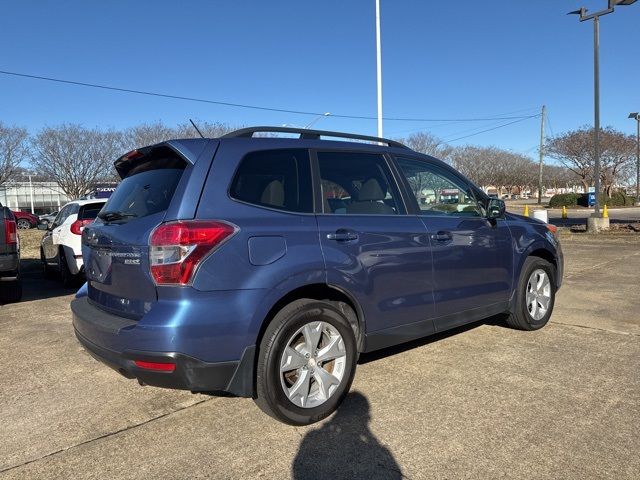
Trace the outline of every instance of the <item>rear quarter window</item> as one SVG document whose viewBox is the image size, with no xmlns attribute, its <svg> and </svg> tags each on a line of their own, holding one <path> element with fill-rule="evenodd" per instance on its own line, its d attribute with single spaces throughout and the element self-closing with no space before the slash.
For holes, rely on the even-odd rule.
<svg viewBox="0 0 640 480">
<path fill-rule="evenodd" d="M 231 198 L 254 205 L 292 212 L 309 213 L 313 212 L 313 198 L 309 154 L 307 149 L 281 149 L 279 150 L 269 150 L 249 153 L 242 160 L 236 172 L 230 188 L 230 194 Z"/>
</svg>

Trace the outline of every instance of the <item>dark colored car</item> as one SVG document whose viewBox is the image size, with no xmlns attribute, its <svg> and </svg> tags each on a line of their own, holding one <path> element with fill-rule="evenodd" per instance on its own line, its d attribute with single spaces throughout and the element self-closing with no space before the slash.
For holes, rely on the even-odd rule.
<svg viewBox="0 0 640 480">
<path fill-rule="evenodd" d="M 20 249 L 15 216 L 9 208 L 4 207 L 0 203 L 0 303 L 18 302 L 22 296 L 22 284 L 20 278 Z"/>
<path fill-rule="evenodd" d="M 18 229 L 26 229 L 35 228 L 39 222 L 39 218 L 37 216 L 25 211 L 13 211 L 14 216 L 15 216 Z"/>
<path fill-rule="evenodd" d="M 85 227 L 81 238 L 87 281 L 71 304 L 76 335 L 88 352 L 123 375 L 149 385 L 251 397 L 267 413 L 284 422 L 299 425 L 318 421 L 335 410 L 349 390 L 359 353 L 377 350 L 499 314 L 506 314 L 506 324 L 518 329 L 537 330 L 548 322 L 562 277 L 563 257 L 554 226 L 506 212 L 503 201 L 489 197 L 449 165 L 390 140 L 338 133 L 284 128 L 255 127 L 234 132 L 217 139 L 175 140 L 132 151 L 114 162 L 122 181 L 93 223 Z M 264 131 L 295 133 L 299 138 L 253 137 Z M 322 137 L 347 138 L 355 141 L 326 140 Z"/>
<path fill-rule="evenodd" d="M 51 223 L 53 223 L 59 212 L 58 211 L 54 211 L 48 214 L 44 214 L 39 216 L 39 224 L 48 225 Z"/>
</svg>

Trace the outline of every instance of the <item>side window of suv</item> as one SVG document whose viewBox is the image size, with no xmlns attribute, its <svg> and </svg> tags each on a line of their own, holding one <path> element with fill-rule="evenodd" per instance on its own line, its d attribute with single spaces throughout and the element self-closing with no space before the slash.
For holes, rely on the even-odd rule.
<svg viewBox="0 0 640 480">
<path fill-rule="evenodd" d="M 59 226 L 63 224 L 71 214 L 77 213 L 78 204 L 69 204 L 64 207 L 60 211 L 53 223 L 54 228 Z"/>
<path fill-rule="evenodd" d="M 397 162 L 400 169 L 407 179 L 410 188 L 416 199 L 422 215 L 445 215 L 468 216 L 481 216 L 478 205 L 471 188 L 462 181 L 447 172 L 425 162 L 408 158 L 398 157 Z"/>
<path fill-rule="evenodd" d="M 284 149 L 280 150 L 269 150 L 250 153 L 243 158 L 233 180 L 230 190 L 230 196 L 237 200 L 256 205 L 293 212 L 311 213 L 313 209 L 313 199 L 310 164 L 308 150 L 302 149 Z"/>
<path fill-rule="evenodd" d="M 384 156 L 377 154 L 350 152 L 317 152 L 320 175 L 323 207 L 322 211 L 326 214 L 371 215 L 392 215 L 403 213 L 399 194 L 385 160 Z"/>
</svg>

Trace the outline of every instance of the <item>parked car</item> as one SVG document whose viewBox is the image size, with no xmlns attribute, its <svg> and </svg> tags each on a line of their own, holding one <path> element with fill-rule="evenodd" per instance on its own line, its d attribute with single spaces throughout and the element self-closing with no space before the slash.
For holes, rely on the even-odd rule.
<svg viewBox="0 0 640 480">
<path fill-rule="evenodd" d="M 47 230 L 41 241 L 40 255 L 44 273 L 48 276 L 56 272 L 65 286 L 70 286 L 78 282 L 84 272 L 81 245 L 81 234 L 86 225 L 92 222 L 105 203 L 106 199 L 92 199 L 90 200 L 78 200 L 67 203 L 60 211 L 52 224 L 39 224 L 37 228 Z"/>
<path fill-rule="evenodd" d="M 28 229 L 36 227 L 39 221 L 38 217 L 28 212 L 14 210 L 12 212 L 15 217 L 17 224 L 17 229 Z"/>
<path fill-rule="evenodd" d="M 59 212 L 55 211 L 48 214 L 40 215 L 39 218 L 39 223 L 42 224 L 47 225 L 53 222 L 55 219 Z"/>
<path fill-rule="evenodd" d="M 500 314 L 505 314 L 508 326 L 535 331 L 548 322 L 562 278 L 563 257 L 554 226 L 506 212 L 503 200 L 492 199 L 449 165 L 388 139 L 302 129 L 257 127 L 239 130 L 217 139 L 175 140 L 135 150 L 114 161 L 122 181 L 94 222 L 84 228 L 82 246 L 87 281 L 71 304 L 75 334 L 88 352 L 126 377 L 144 384 L 202 392 L 222 392 L 254 398 L 259 407 L 274 418 L 296 426 L 322 420 L 337 408 L 349 390 L 359 355 Z M 269 138 L 252 136 L 263 131 L 295 133 L 300 138 Z M 323 140 L 328 136 L 356 141 Z M 424 203 L 424 192 L 433 192 Z"/>
<path fill-rule="evenodd" d="M 20 277 L 20 244 L 15 216 L 9 208 L 4 207 L 0 203 L 0 304 L 15 302 L 20 300 L 22 296 L 22 285 Z"/>
</svg>

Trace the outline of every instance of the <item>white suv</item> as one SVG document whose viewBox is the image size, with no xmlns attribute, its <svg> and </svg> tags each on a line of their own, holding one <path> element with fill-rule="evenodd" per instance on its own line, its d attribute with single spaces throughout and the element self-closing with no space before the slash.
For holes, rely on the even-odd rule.
<svg viewBox="0 0 640 480">
<path fill-rule="evenodd" d="M 57 270 L 61 279 L 65 286 L 71 286 L 83 272 L 83 263 L 81 247 L 81 234 L 84 226 L 92 222 L 107 201 L 106 199 L 91 199 L 87 200 L 78 200 L 67 203 L 60 211 L 53 222 L 49 225 L 39 224 L 38 229 L 48 229 L 42 239 L 40 253 L 45 274 L 49 274 L 53 269 Z"/>
</svg>

